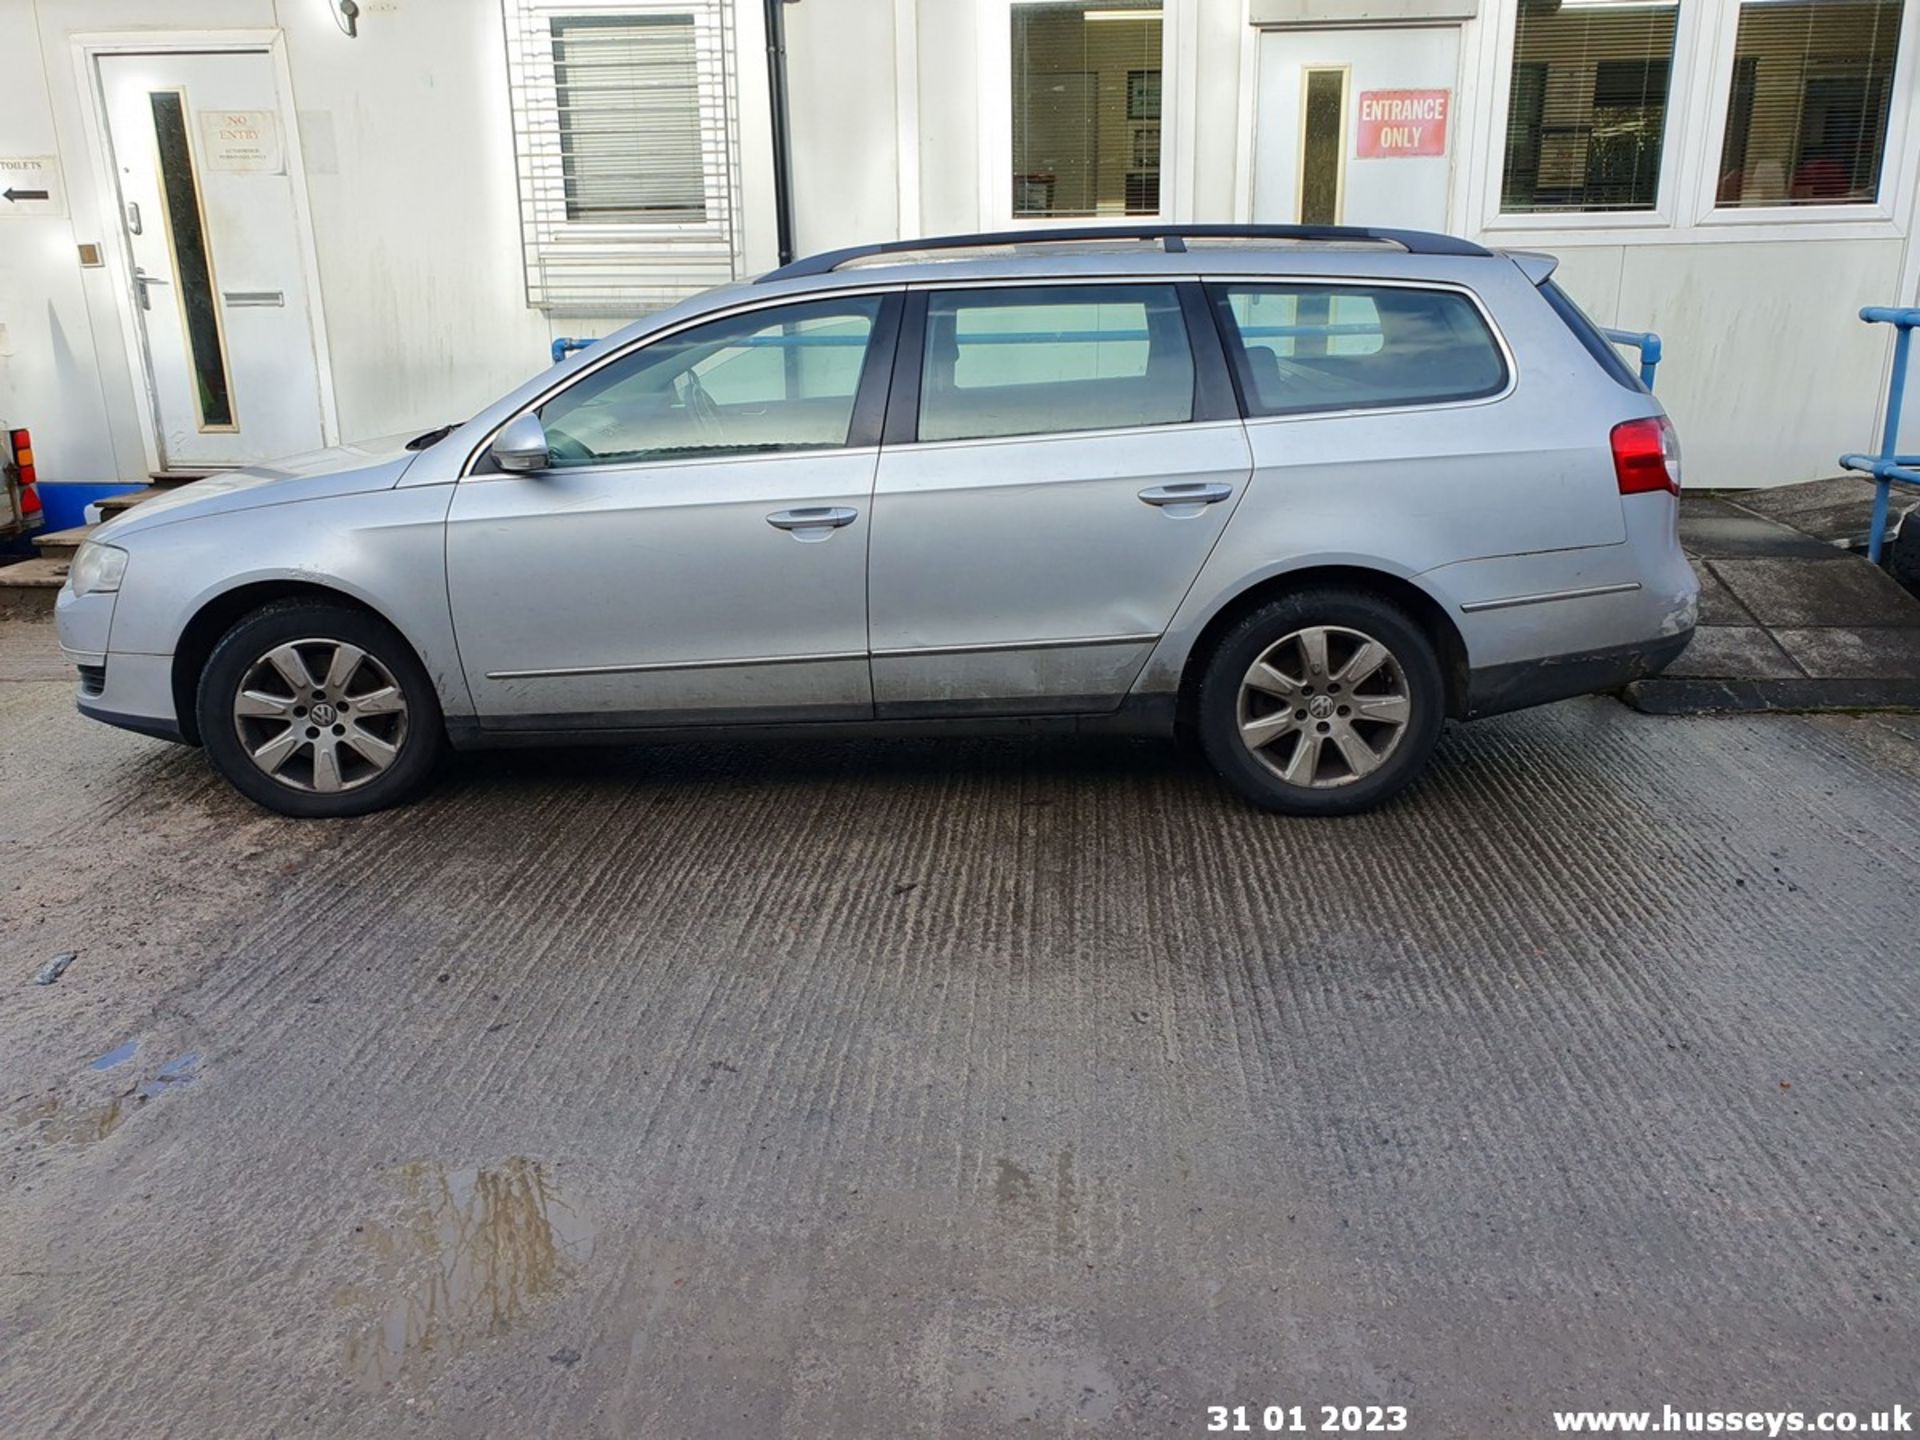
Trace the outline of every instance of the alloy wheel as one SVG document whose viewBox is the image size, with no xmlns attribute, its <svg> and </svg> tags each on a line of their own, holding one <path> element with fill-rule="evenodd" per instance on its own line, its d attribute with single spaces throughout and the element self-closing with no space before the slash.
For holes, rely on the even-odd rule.
<svg viewBox="0 0 1920 1440">
<path fill-rule="evenodd" d="M 256 768 L 277 783 L 296 790 L 329 794 L 354 790 L 376 779 L 393 765 L 406 741 L 409 716 L 408 700 L 390 669 L 372 654 L 346 641 L 311 637 L 279 644 L 258 657 L 247 669 L 232 701 L 232 721 L 244 752 Z"/>
<path fill-rule="evenodd" d="M 1287 784 L 1323 790 L 1353 784 L 1374 773 L 1391 757 L 1407 730 L 1413 712 L 1405 671 L 1388 647 L 1360 630 L 1337 626 L 1312 626 L 1290 633 L 1261 652 L 1240 682 L 1237 716 L 1239 739 L 1260 763 Z"/>
</svg>

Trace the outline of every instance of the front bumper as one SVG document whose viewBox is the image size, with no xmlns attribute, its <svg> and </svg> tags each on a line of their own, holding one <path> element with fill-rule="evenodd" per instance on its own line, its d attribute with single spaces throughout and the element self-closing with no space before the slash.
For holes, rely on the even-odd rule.
<svg viewBox="0 0 1920 1440">
<path fill-rule="evenodd" d="M 1693 627 L 1646 642 L 1475 669 L 1469 672 L 1466 718 L 1481 718 L 1587 694 L 1611 692 L 1633 681 L 1657 675 L 1678 657 L 1693 637 Z"/>
<path fill-rule="evenodd" d="M 88 718 L 155 738 L 183 744 L 188 743 L 176 719 L 131 714 L 106 708 L 84 694 L 76 696 L 76 709 Z"/>
<path fill-rule="evenodd" d="M 75 706 L 87 717 L 158 738 L 181 742 L 185 739 L 174 702 L 171 656 L 116 652 L 110 649 L 110 637 L 118 596 L 117 591 L 76 596 L 71 589 L 63 589 L 56 600 L 55 619 L 62 654 L 80 670 Z"/>
</svg>

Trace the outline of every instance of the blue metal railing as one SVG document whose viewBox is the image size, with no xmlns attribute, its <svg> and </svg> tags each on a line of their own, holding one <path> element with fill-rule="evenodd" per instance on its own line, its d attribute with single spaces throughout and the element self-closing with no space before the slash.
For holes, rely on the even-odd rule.
<svg viewBox="0 0 1920 1440">
<path fill-rule="evenodd" d="M 1877 484 L 1867 553 L 1871 563 L 1880 563 L 1890 501 L 1891 483 L 1920 486 L 1920 455 L 1899 455 L 1896 451 L 1907 376 L 1912 329 L 1920 325 L 1920 308 L 1882 307 L 1869 306 L 1858 312 L 1864 322 L 1890 324 L 1896 328 L 1893 364 L 1879 454 L 1850 453 L 1840 456 L 1841 467 L 1871 475 Z"/>
<path fill-rule="evenodd" d="M 558 337 L 551 342 L 550 352 L 552 363 L 559 364 L 570 352 L 587 348 L 598 342 L 597 338 Z"/>
<path fill-rule="evenodd" d="M 1602 334 L 1616 346 L 1637 348 L 1640 358 L 1639 376 L 1642 383 L 1650 392 L 1654 387 L 1655 375 L 1663 354 L 1661 338 L 1652 332 L 1634 332 L 1625 330 L 1602 328 Z"/>
</svg>

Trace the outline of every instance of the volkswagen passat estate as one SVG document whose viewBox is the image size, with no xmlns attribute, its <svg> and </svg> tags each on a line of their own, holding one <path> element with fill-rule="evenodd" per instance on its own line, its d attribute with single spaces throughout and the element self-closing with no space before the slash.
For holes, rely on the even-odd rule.
<svg viewBox="0 0 1920 1440">
<path fill-rule="evenodd" d="M 1613 687 L 1660 670 L 1686 645 L 1695 621 L 1697 584 L 1676 542 L 1679 449 L 1659 403 L 1550 278 L 1554 262 L 1433 234 L 1349 228 L 1159 226 L 922 240 L 826 253 L 683 303 L 609 335 L 458 425 L 404 442 L 344 449 L 195 482 L 102 526 L 78 552 L 56 614 L 87 716 L 203 748 L 222 775 L 264 807 L 310 818 L 367 812 L 417 794 L 452 747 L 832 731 L 886 734 L 1014 728 L 1191 735 L 1233 790 L 1267 809 L 1319 816 L 1363 810 L 1402 790 L 1426 763 L 1443 724 Z"/>
</svg>

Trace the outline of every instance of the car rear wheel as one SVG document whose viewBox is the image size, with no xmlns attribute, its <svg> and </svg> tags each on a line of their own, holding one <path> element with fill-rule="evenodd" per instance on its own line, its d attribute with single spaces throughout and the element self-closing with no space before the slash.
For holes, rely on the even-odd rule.
<svg viewBox="0 0 1920 1440">
<path fill-rule="evenodd" d="M 1245 617 L 1224 636 L 1206 663 L 1197 701 L 1199 739 L 1211 765 L 1237 792 L 1261 808 L 1302 815 L 1350 814 L 1378 805 L 1408 785 L 1422 768 L 1438 739 L 1444 712 L 1444 684 L 1436 650 L 1419 625 L 1394 604 L 1362 590 L 1316 589 L 1270 601 Z"/>
<path fill-rule="evenodd" d="M 216 646 L 201 677 L 196 704 L 200 734 L 214 767 L 240 791 L 269 809 L 300 818 L 326 818 L 368 813 L 410 798 L 427 782 L 446 745 L 441 711 L 426 671 L 405 641 L 385 622 L 363 611 L 323 602 L 295 601 L 267 606 L 237 623 Z"/>
</svg>

